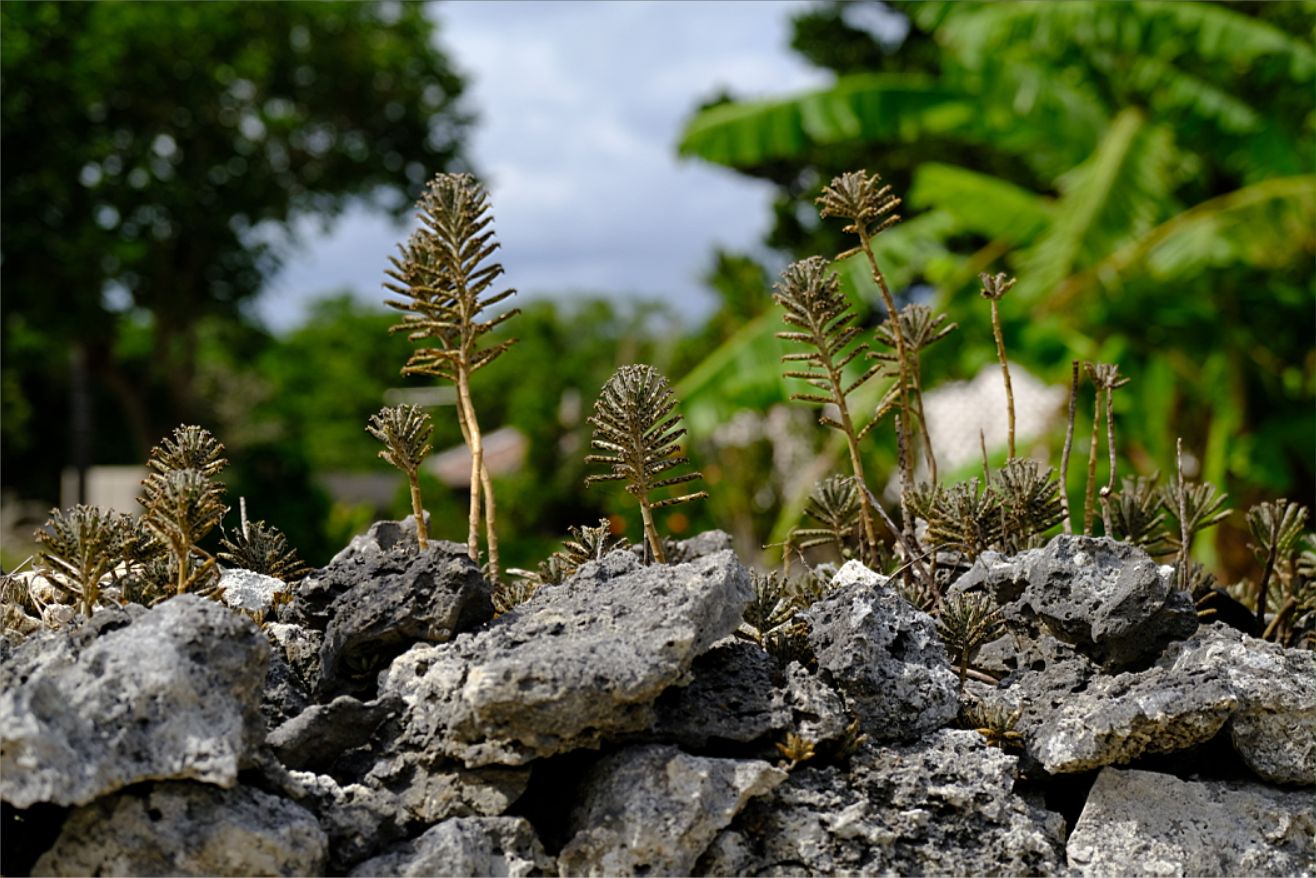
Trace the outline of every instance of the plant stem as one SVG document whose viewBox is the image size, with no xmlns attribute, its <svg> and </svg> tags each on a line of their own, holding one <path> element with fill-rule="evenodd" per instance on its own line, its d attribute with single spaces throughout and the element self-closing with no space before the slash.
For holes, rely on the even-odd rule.
<svg viewBox="0 0 1316 878">
<path fill-rule="evenodd" d="M 1255 616 L 1258 627 L 1265 628 L 1265 613 L 1268 596 L 1268 584 L 1278 558 L 1279 551 L 1277 546 L 1273 545 L 1268 549 L 1267 558 L 1258 584 Z"/>
<path fill-rule="evenodd" d="M 649 502 L 647 497 L 641 497 L 641 510 L 644 532 L 653 555 L 654 562 L 660 564 L 666 564 L 667 560 L 653 518 Z"/>
<path fill-rule="evenodd" d="M 408 476 L 412 509 L 416 524 L 416 530 L 418 545 L 423 552 L 428 549 L 428 531 L 422 501 L 418 475 L 415 471 L 408 471 Z"/>
<path fill-rule="evenodd" d="M 990 485 L 990 474 L 988 454 L 985 443 L 985 436 L 984 432 L 981 428 L 979 431 L 981 460 L 982 464 L 984 480 L 984 485 Z"/>
<path fill-rule="evenodd" d="M 902 426 L 897 430 L 907 430 L 909 426 L 909 366 L 907 350 L 898 311 L 884 276 L 877 263 L 869 238 L 866 225 L 856 222 L 857 234 L 863 251 L 870 266 L 873 278 L 878 284 L 892 327 L 892 334 L 895 340 L 898 366 L 898 380 L 900 384 L 900 409 L 903 416 Z M 912 473 L 904 473 L 906 486 L 912 482 Z M 910 463 L 906 461 L 903 468 L 908 469 Z"/>
<path fill-rule="evenodd" d="M 912 384 L 913 396 L 918 419 L 923 437 L 924 450 L 928 461 L 930 481 L 935 485 L 938 481 L 938 469 L 928 426 L 925 414 L 921 389 L 921 369 L 916 355 L 911 365 Z"/>
<path fill-rule="evenodd" d="M 1072 447 L 1076 410 L 1080 364 L 1078 360 L 1073 360 L 1071 366 L 1071 383 L 1068 412 L 1066 436 L 1062 453 L 1060 483 L 1060 497 L 1064 517 L 1063 522 L 1063 529 L 1065 534 L 1073 534 L 1072 519 L 1068 496 L 1067 479 L 1068 467 Z"/>
<path fill-rule="evenodd" d="M 1108 385 L 1105 389 L 1105 401 L 1107 436 L 1107 445 L 1109 457 L 1109 468 L 1107 485 L 1102 489 L 1100 498 L 1102 507 L 1103 524 L 1105 535 L 1112 538 L 1114 534 L 1112 523 L 1110 505 L 1110 497 L 1114 487 L 1117 467 L 1116 451 L 1113 416 L 1113 386 Z"/>
<path fill-rule="evenodd" d="M 1181 544 L 1179 554 L 1179 589 L 1186 590 L 1188 575 L 1187 566 L 1190 548 L 1191 535 L 1187 519 L 1185 481 L 1183 471 L 1182 448 L 1182 437 L 1176 437 L 1176 462 L 1178 493 L 1178 514 L 1180 525 L 1180 536 Z"/>
<path fill-rule="evenodd" d="M 1015 438 L 1015 410 L 1011 379 L 1008 366 L 999 315 L 998 301 L 991 298 L 991 311 L 993 330 L 999 359 L 1003 375 L 1007 403 L 1008 423 L 1008 457 L 1012 460 L 1016 457 Z"/>
<path fill-rule="evenodd" d="M 1094 392 L 1094 408 L 1091 433 L 1084 507 L 1084 535 L 1091 535 L 1092 525 L 1095 518 L 1095 499 L 1099 442 L 1099 430 L 1101 422 L 1101 401 L 1102 397 L 1100 387 L 1096 386 Z"/>
<path fill-rule="evenodd" d="M 457 404 L 459 424 L 471 454 L 470 501 L 468 520 L 468 555 L 478 566 L 479 560 L 478 534 L 481 518 L 481 488 L 480 474 L 483 463 L 481 445 L 474 435 L 478 428 L 472 429 L 473 414 L 468 383 L 469 379 L 465 369 L 458 369 L 458 399 Z"/>
</svg>

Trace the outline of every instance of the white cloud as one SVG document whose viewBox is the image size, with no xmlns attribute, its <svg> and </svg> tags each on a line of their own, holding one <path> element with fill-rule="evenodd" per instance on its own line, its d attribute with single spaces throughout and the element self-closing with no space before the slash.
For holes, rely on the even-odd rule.
<svg viewBox="0 0 1316 878">
<path fill-rule="evenodd" d="M 441 44 L 469 78 L 469 99 L 480 118 L 467 152 L 490 186 L 508 283 L 531 295 L 574 292 L 659 297 L 694 316 L 706 311 L 712 300 L 698 281 L 716 245 L 750 249 L 760 240 L 769 219 L 770 186 L 697 163 L 678 160 L 675 149 L 682 125 L 700 101 L 725 88 L 744 96 L 780 95 L 822 85 L 828 78 L 788 50 L 789 14 L 807 4 L 799 2 L 706 2 L 449 2 L 436 7 Z M 302 304 L 317 293 L 347 286 L 376 300 L 386 259 L 403 234 L 388 222 L 353 210 L 330 233 L 289 263 L 260 309 L 272 326 L 295 324 Z"/>
</svg>

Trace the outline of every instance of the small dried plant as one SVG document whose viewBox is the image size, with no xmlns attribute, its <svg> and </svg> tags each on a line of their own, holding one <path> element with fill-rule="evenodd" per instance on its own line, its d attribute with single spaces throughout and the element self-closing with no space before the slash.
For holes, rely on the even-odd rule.
<svg viewBox="0 0 1316 878">
<path fill-rule="evenodd" d="M 414 404 L 383 408 L 370 418 L 366 431 L 386 446 L 378 453 L 379 457 L 401 470 L 408 479 L 412 509 L 416 524 L 417 541 L 422 552 L 428 548 L 428 532 L 419 483 L 420 467 L 432 448 L 432 423 L 429 415 Z"/>
<path fill-rule="evenodd" d="M 963 691 L 971 655 L 978 647 L 998 637 L 1003 629 L 1000 610 L 988 595 L 978 592 L 946 596 L 937 623 L 937 632 L 956 662 L 959 674 L 959 690 Z"/>
<path fill-rule="evenodd" d="M 927 542 L 934 547 L 946 547 L 958 550 L 971 560 L 990 548 L 1000 540 L 1003 523 L 1000 501 L 995 491 L 981 488 L 979 479 L 974 478 L 947 489 L 934 487 L 926 508 L 926 518 L 928 522 Z"/>
<path fill-rule="evenodd" d="M 310 572 L 310 568 L 302 562 L 296 550 L 290 546 L 285 535 L 275 527 L 268 525 L 263 521 L 258 520 L 251 522 L 243 522 L 231 541 L 226 535 L 221 541 L 222 551 L 216 554 L 223 561 L 235 567 L 278 578 L 289 583 L 296 582 Z"/>
<path fill-rule="evenodd" d="M 1129 382 L 1129 378 L 1119 375 L 1118 364 L 1086 363 L 1086 369 L 1093 383 L 1095 392 L 1091 443 L 1089 450 L 1088 479 L 1085 500 L 1085 533 L 1091 533 L 1091 526 L 1095 516 L 1096 478 L 1098 435 L 1101 409 L 1104 404 L 1108 455 L 1109 459 L 1107 484 L 1100 491 L 1104 530 L 1107 536 L 1112 535 L 1113 526 L 1109 503 L 1110 495 L 1114 487 L 1117 467 L 1113 412 L 1113 391 Z"/>
<path fill-rule="evenodd" d="M 852 556 L 852 545 L 861 534 L 864 505 L 852 477 L 834 475 L 816 483 L 806 504 L 805 514 L 818 521 L 819 527 L 798 528 L 791 532 L 790 546 L 799 552 L 824 545 L 832 545 L 843 560 Z"/>
<path fill-rule="evenodd" d="M 625 549 L 630 544 L 625 536 L 612 533 L 611 524 L 607 518 L 601 518 L 597 526 L 569 526 L 569 535 L 563 543 L 563 548 L 560 554 L 572 573 L 586 562 L 600 560 L 614 551 Z"/>
<path fill-rule="evenodd" d="M 769 636 L 774 632 L 792 623 L 798 608 L 797 601 L 784 576 L 776 572 L 768 574 L 752 573 L 753 596 L 744 613 L 743 621 L 735 633 L 739 637 L 766 647 Z"/>
<path fill-rule="evenodd" d="M 1112 526 L 1111 536 L 1139 546 L 1152 555 L 1160 555 L 1170 550 L 1171 546 L 1164 535 L 1165 511 L 1162 505 L 1162 493 L 1157 487 L 1158 473 L 1148 477 L 1122 478 L 1120 490 L 1111 496 L 1110 511 Z"/>
<path fill-rule="evenodd" d="M 496 616 L 505 614 L 517 606 L 529 600 L 534 594 L 540 583 L 530 578 L 512 576 L 508 580 L 498 582 L 493 586 L 492 595 L 492 601 Z M 509 573 L 515 573 L 509 569 Z"/>
<path fill-rule="evenodd" d="M 774 744 L 780 754 L 789 764 L 788 768 L 793 768 L 797 765 L 815 757 L 815 743 L 791 731 L 787 733 L 784 742 Z"/>
<path fill-rule="evenodd" d="M 1009 705 L 995 702 L 976 702 L 965 709 L 965 717 L 970 727 L 985 738 L 989 745 L 1002 749 L 1023 747 L 1023 734 L 1016 730 L 1016 726 L 1022 714 L 1022 710 Z"/>
<path fill-rule="evenodd" d="M 148 467 L 151 471 L 142 483 L 142 495 L 138 501 L 143 504 L 142 526 L 152 539 L 141 541 L 141 548 L 147 551 L 157 547 L 171 558 L 169 569 L 174 577 L 174 594 L 181 594 L 199 584 L 206 584 L 214 576 L 216 559 L 198 545 L 219 523 L 228 510 L 223 501 L 224 486 L 214 478 L 228 463 L 223 457 L 224 447 L 212 434 L 200 427 L 183 425 L 149 452 Z M 158 572 L 165 568 L 158 558 L 151 562 Z"/>
<path fill-rule="evenodd" d="M 1273 502 L 1264 502 L 1252 507 L 1247 514 L 1247 521 L 1255 542 L 1251 546 L 1259 560 L 1264 559 L 1263 570 L 1256 589 L 1256 620 L 1259 627 L 1267 625 L 1265 619 L 1269 583 L 1278 563 L 1292 564 L 1308 515 L 1308 510 L 1300 504 L 1282 498 Z M 1286 602 L 1279 607 L 1276 619 L 1292 611 L 1296 604 L 1296 599 L 1290 598 L 1293 606 Z M 1266 628 L 1267 633 L 1273 632 L 1273 628 Z"/>
<path fill-rule="evenodd" d="M 867 343 L 857 341 L 860 330 L 854 323 L 855 316 L 839 287 L 839 279 L 835 273 L 828 273 L 826 259 L 814 257 L 789 265 L 775 288 L 774 300 L 783 307 L 785 322 L 799 329 L 777 333 L 779 338 L 808 345 L 813 350 L 783 355 L 782 360 L 789 365 L 803 364 L 803 368 L 789 368 L 783 377 L 803 380 L 817 392 L 792 393 L 793 399 L 834 407 L 836 418 L 824 412 L 818 419 L 821 424 L 842 431 L 846 438 L 854 478 L 863 482 L 864 469 L 858 443 L 874 422 L 860 429 L 856 426 L 848 404 L 848 396 L 881 370 L 881 364 L 866 367 L 858 376 L 847 378 L 844 371 L 849 364 L 869 352 Z M 860 508 L 867 558 L 876 554 L 878 542 L 875 519 L 866 498 L 860 495 Z"/>
<path fill-rule="evenodd" d="M 899 333 L 903 338 L 909 358 L 907 376 L 909 383 L 908 390 L 922 435 L 924 453 L 928 463 L 930 480 L 935 484 L 938 480 L 937 464 L 923 406 L 920 353 L 928 346 L 944 338 L 958 327 L 955 323 L 946 324 L 947 316 L 935 313 L 927 305 L 909 304 L 899 311 Z M 895 376 L 899 381 L 899 364 L 897 354 L 897 329 L 889 314 L 875 331 L 875 340 L 892 351 L 875 351 L 870 354 L 871 358 L 882 361 L 895 370 Z M 878 407 L 878 420 L 886 411 L 898 406 L 900 390 L 894 383 Z"/>
<path fill-rule="evenodd" d="M 1071 380 L 1067 414 L 1066 433 L 1062 451 L 1060 475 L 1060 496 L 1063 515 L 1062 525 L 1064 534 L 1072 534 L 1073 527 L 1068 494 L 1068 479 L 1069 463 L 1072 450 L 1074 429 L 1080 378 L 1080 360 L 1072 360 L 1071 365 Z"/>
<path fill-rule="evenodd" d="M 654 501 L 649 495 L 656 490 L 687 483 L 703 477 L 698 471 L 672 476 L 662 475 L 688 463 L 688 458 L 680 453 L 680 440 L 686 432 L 676 411 L 677 401 L 666 378 L 651 365 L 622 365 L 604 386 L 589 420 L 595 430 L 590 444 L 596 453 L 586 456 L 585 463 L 600 463 L 610 466 L 609 472 L 587 476 L 585 486 L 598 482 L 625 481 L 627 491 L 639 501 L 647 544 L 655 561 L 666 564 L 666 554 L 653 519 L 653 510 L 707 497 L 705 490 Z"/>
<path fill-rule="evenodd" d="M 1045 532 L 1062 521 L 1064 514 L 1060 499 L 1061 489 L 1054 470 L 1048 467 L 1044 471 L 1037 461 L 1025 459 L 1008 460 L 1006 465 L 995 474 L 992 487 L 999 499 L 1004 520 L 1001 537 L 1002 550 L 1009 555 L 1028 547 L 1035 536 Z"/>
<path fill-rule="evenodd" d="M 1167 523 L 1173 520 L 1173 525 L 1167 528 L 1167 537 L 1177 549 L 1181 548 L 1190 551 L 1192 542 L 1200 532 L 1219 523 L 1228 517 L 1231 511 L 1226 505 L 1227 495 L 1222 493 L 1210 482 L 1193 482 L 1185 481 L 1182 486 L 1176 483 L 1167 483 L 1161 490 L 1161 504 L 1167 515 Z"/>
<path fill-rule="evenodd" d="M 94 506 L 78 505 L 68 510 L 52 509 L 49 520 L 34 535 L 42 547 L 36 567 L 50 581 L 64 585 L 77 600 L 82 613 L 89 618 L 100 599 L 101 582 L 121 560 L 125 528 L 122 514 L 104 510 Z"/>
<path fill-rule="evenodd" d="M 999 302 L 1016 283 L 1016 279 L 1009 277 L 1003 272 L 992 275 L 983 273 L 978 276 L 982 285 L 981 295 L 991 302 L 991 318 L 998 357 L 1002 369 L 1007 406 L 1008 442 L 1008 459 L 1014 459 L 1016 455 L 1015 436 L 1015 408 L 1012 387 L 999 315 Z"/>
<path fill-rule="evenodd" d="M 434 376 L 453 382 L 457 389 L 457 413 L 462 435 L 471 453 L 470 506 L 467 548 L 472 560 L 479 560 L 478 534 L 482 508 L 491 579 L 498 581 L 500 565 L 493 486 L 483 454 L 483 439 L 471 392 L 471 375 L 497 359 L 516 342 L 515 338 L 487 344 L 485 336 L 519 311 L 513 308 L 486 318 L 489 311 L 515 294 L 515 290 L 494 287 L 504 268 L 489 259 L 498 246 L 491 229 L 490 201 L 486 190 L 469 174 L 439 174 L 430 182 L 417 205 L 421 226 L 392 259 L 385 288 L 401 298 L 384 303 L 407 314 L 391 331 L 406 333 L 410 340 L 432 343 L 415 351 L 401 371 L 405 375 L 418 374 Z"/>
</svg>

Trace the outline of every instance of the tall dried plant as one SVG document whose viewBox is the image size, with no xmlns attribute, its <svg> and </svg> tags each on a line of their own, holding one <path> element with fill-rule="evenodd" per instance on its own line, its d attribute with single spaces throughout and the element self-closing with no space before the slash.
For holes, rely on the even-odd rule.
<svg viewBox="0 0 1316 878">
<path fill-rule="evenodd" d="M 874 351 L 869 356 L 895 367 L 897 380 L 899 376 L 897 349 L 897 322 L 909 356 L 908 368 L 909 388 L 923 441 L 924 454 L 928 462 L 930 480 L 935 484 L 938 480 L 938 467 L 923 405 L 920 355 L 925 348 L 947 336 L 959 326 L 955 323 L 946 324 L 947 316 L 933 312 L 929 306 L 911 303 L 900 310 L 897 321 L 889 315 L 875 330 L 876 341 L 888 348 L 893 352 Z M 898 404 L 899 388 L 894 384 L 878 408 L 879 418 L 884 411 Z"/>
<path fill-rule="evenodd" d="M 982 272 L 979 276 L 982 286 L 981 295 L 991 302 L 991 318 L 998 357 L 1002 371 L 1007 405 L 1008 443 L 1008 459 L 1014 459 L 1016 455 L 1015 436 L 1015 409 L 1011 378 L 1009 371 L 999 313 L 999 302 L 1016 283 L 1016 279 L 1008 277 L 1004 272 L 992 276 Z"/>
<path fill-rule="evenodd" d="M 420 467 L 432 448 L 432 423 L 429 415 L 413 404 L 383 408 L 370 418 L 366 430 L 386 446 L 377 455 L 402 471 L 408 479 L 412 509 L 415 522 L 418 545 L 422 551 L 428 549 L 428 530 L 419 482 Z"/>
<path fill-rule="evenodd" d="M 484 455 L 482 434 L 471 392 L 471 376 L 492 362 L 515 343 L 515 338 L 488 344 L 486 335 L 519 312 L 513 308 L 488 317 L 489 311 L 513 295 L 515 290 L 494 287 L 504 268 L 489 259 L 499 246 L 494 239 L 488 192 L 469 174 L 439 174 L 430 182 L 417 205 L 420 227 L 392 260 L 385 288 L 400 297 L 385 304 L 408 313 L 391 331 L 406 333 L 410 340 L 432 343 L 414 351 L 401 373 L 431 375 L 453 382 L 457 390 L 457 415 L 462 434 L 471 455 L 470 502 L 467 543 L 469 556 L 478 562 L 482 505 L 490 577 L 497 582 L 500 574 L 495 497 Z"/>
</svg>

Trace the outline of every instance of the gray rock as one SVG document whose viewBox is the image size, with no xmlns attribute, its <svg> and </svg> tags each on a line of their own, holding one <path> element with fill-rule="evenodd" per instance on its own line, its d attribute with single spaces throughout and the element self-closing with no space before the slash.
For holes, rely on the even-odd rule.
<svg viewBox="0 0 1316 878">
<path fill-rule="evenodd" d="M 940 730 L 914 745 L 864 746 L 851 757 L 848 770 L 835 766 L 812 768 L 807 762 L 793 769 L 788 780 L 764 797 L 750 802 L 727 830 L 720 833 L 696 867 L 697 874 L 717 875 L 882 874 L 909 875 L 1050 875 L 1063 873 L 1064 819 L 1014 792 L 1016 758 L 988 746 L 972 731 Z"/>
<path fill-rule="evenodd" d="M 846 734 L 851 718 L 840 695 L 822 681 L 818 675 L 811 674 L 797 662 L 793 662 L 786 668 L 784 686 L 774 691 L 774 706 L 784 721 L 775 728 L 782 732 L 792 731 L 816 745 L 838 740 Z"/>
<path fill-rule="evenodd" d="M 353 697 L 344 695 L 336 698 L 328 704 L 313 705 L 269 733 L 265 741 L 284 765 L 291 769 L 325 769 L 344 752 L 367 743 L 378 727 L 393 713 L 391 706 L 377 702 L 364 703 Z"/>
<path fill-rule="evenodd" d="M 668 564 L 689 563 L 703 557 L 734 549 L 734 541 L 730 534 L 720 530 L 708 530 L 686 540 L 665 540 L 665 550 Z M 644 559 L 647 548 L 644 542 L 630 545 L 630 550 L 637 558 Z"/>
<path fill-rule="evenodd" d="M 190 876 L 323 875 L 327 852 L 327 838 L 312 814 L 293 802 L 242 786 L 227 790 L 196 783 L 168 782 L 151 785 L 147 790 L 113 794 L 72 812 L 54 846 L 36 862 L 33 875 L 169 875 Z"/>
<path fill-rule="evenodd" d="M 1019 600 L 1057 639 L 1070 643 L 1109 671 L 1145 667 L 1172 641 L 1192 635 L 1198 624 L 1191 597 L 1173 587 L 1173 569 L 1158 564 L 1138 547 L 1106 538 L 1060 535 L 1052 539 L 1045 548 L 1019 554 L 1013 561 L 1016 577 L 1023 575 L 1028 584 Z"/>
<path fill-rule="evenodd" d="M 350 874 L 354 876 L 501 876 L 516 878 L 522 876 L 552 874 L 553 862 L 545 853 L 529 822 L 519 817 L 475 817 L 449 819 L 431 828 L 417 838 L 399 845 L 382 855 L 360 864 Z"/>
<path fill-rule="evenodd" d="M 669 745 L 649 745 L 625 749 L 602 758 L 586 775 L 580 804 L 573 810 L 568 824 L 572 835 L 557 859 L 562 875 L 690 875 L 697 860 L 720 829 L 726 826 L 751 798 L 768 792 L 786 779 L 786 773 L 764 761 L 703 758 L 689 755 Z"/>
<path fill-rule="evenodd" d="M 243 569 L 224 569 L 221 575 L 219 586 L 223 591 L 223 600 L 226 605 L 234 609 L 263 614 L 274 607 L 277 596 L 291 593 L 291 588 L 288 583 L 278 578 Z"/>
<path fill-rule="evenodd" d="M 346 547 L 338 552 L 330 561 L 330 567 L 363 556 L 378 555 L 389 551 L 398 546 L 418 550 L 414 515 L 409 515 L 400 521 L 379 521 L 372 524 L 365 533 L 354 536 Z M 440 544 L 447 552 L 455 545 L 460 552 L 465 552 L 467 547 L 455 542 L 430 540 L 431 545 Z M 427 511 L 425 514 L 427 525 L 430 518 Z"/>
<path fill-rule="evenodd" d="M 773 702 L 776 694 L 773 684 L 774 662 L 762 647 L 748 641 L 727 639 L 694 661 L 692 669 L 693 681 L 685 687 L 668 689 L 655 705 L 657 717 L 653 731 L 658 740 L 673 742 L 690 749 L 703 749 L 711 741 L 748 743 L 769 735 L 786 724 L 783 711 Z"/>
<path fill-rule="evenodd" d="M 18 649 L 0 673 L 0 797 L 21 809 L 40 802 L 79 806 L 133 783 L 154 779 L 192 779 L 230 787 L 264 737 L 264 722 L 259 709 L 270 645 L 251 621 L 213 601 L 183 594 L 141 614 L 110 612 L 71 632 L 33 638 Z"/>
<path fill-rule="evenodd" d="M 456 816 L 495 816 L 503 814 L 524 792 L 530 780 L 530 769 L 496 766 L 468 769 L 448 760 L 435 760 L 422 753 L 406 752 L 382 757 L 371 767 L 361 781 L 369 787 L 386 791 L 393 796 L 406 819 L 422 824 L 430 824 Z"/>
<path fill-rule="evenodd" d="M 328 836 L 328 865 L 334 874 L 341 874 L 390 843 L 405 837 L 409 819 L 397 798 L 387 791 L 370 788 L 360 784 L 340 784 L 331 776 L 299 771 L 268 772 L 270 782 L 281 794 L 309 810 Z"/>
<path fill-rule="evenodd" d="M 646 567 L 624 550 L 586 565 L 563 586 L 541 587 L 531 599 L 483 631 L 446 644 L 416 646 L 392 662 L 379 681 L 380 697 L 398 697 L 403 703 L 401 745 L 464 761 L 469 768 L 492 764 L 519 765 L 539 757 L 597 745 L 608 736 L 647 729 L 653 720 L 652 704 L 665 688 L 685 682 L 693 660 L 737 627 L 752 593 L 747 572 L 729 551 L 683 565 Z"/>
<path fill-rule="evenodd" d="M 426 553 L 399 545 L 380 553 L 358 555 L 320 571 L 318 578 L 339 594 L 328 607 L 328 621 L 321 650 L 320 693 L 348 690 L 370 689 L 382 664 L 415 642 L 445 643 L 463 631 L 471 630 L 493 618 L 491 589 L 465 551 L 453 551 L 455 544 L 434 543 Z"/>
<path fill-rule="evenodd" d="M 1308 876 L 1316 873 L 1316 828 L 1311 791 L 1285 792 L 1258 785 L 1218 781 L 1187 781 L 1160 773 L 1104 768 L 1098 776 L 1066 846 L 1069 865 L 1084 876 L 1126 875 L 1195 876 L 1255 875 Z"/>
<path fill-rule="evenodd" d="M 1235 750 L 1258 776 L 1274 783 L 1316 785 L 1316 655 L 1307 650 L 1287 649 L 1246 635 L 1222 623 L 1214 623 L 1188 641 L 1172 646 L 1158 664 L 1177 675 L 1215 674 L 1237 699 L 1237 706 L 1229 720 L 1229 734 Z"/>
<path fill-rule="evenodd" d="M 810 625 L 809 640 L 815 652 L 820 670 L 828 673 L 851 711 L 860 719 L 864 732 L 873 740 L 912 739 L 943 726 L 955 718 L 959 706 L 956 674 L 952 671 L 931 617 L 911 606 L 884 578 L 855 561 L 847 562 L 835 576 L 832 591 L 804 614 Z"/>
<path fill-rule="evenodd" d="M 323 632 L 318 630 L 291 623 L 267 622 L 263 629 L 277 652 L 282 654 L 306 693 L 314 693 L 319 689 L 320 669 L 320 653 L 323 642 Z"/>
<path fill-rule="evenodd" d="M 1095 678 L 1084 692 L 1068 695 L 1044 718 L 1026 731 L 1027 752 L 1052 774 L 1081 772 L 1106 765 L 1126 763 L 1144 754 L 1169 753 L 1209 740 L 1221 729 L 1239 702 L 1230 687 L 1211 672 L 1181 673 L 1154 668 L 1144 673 Z"/>
<path fill-rule="evenodd" d="M 275 728 L 302 713 L 311 704 L 311 693 L 300 676 L 288 662 L 282 649 L 276 645 L 271 649 L 268 668 L 262 693 L 261 710 L 268 728 Z"/>
</svg>

